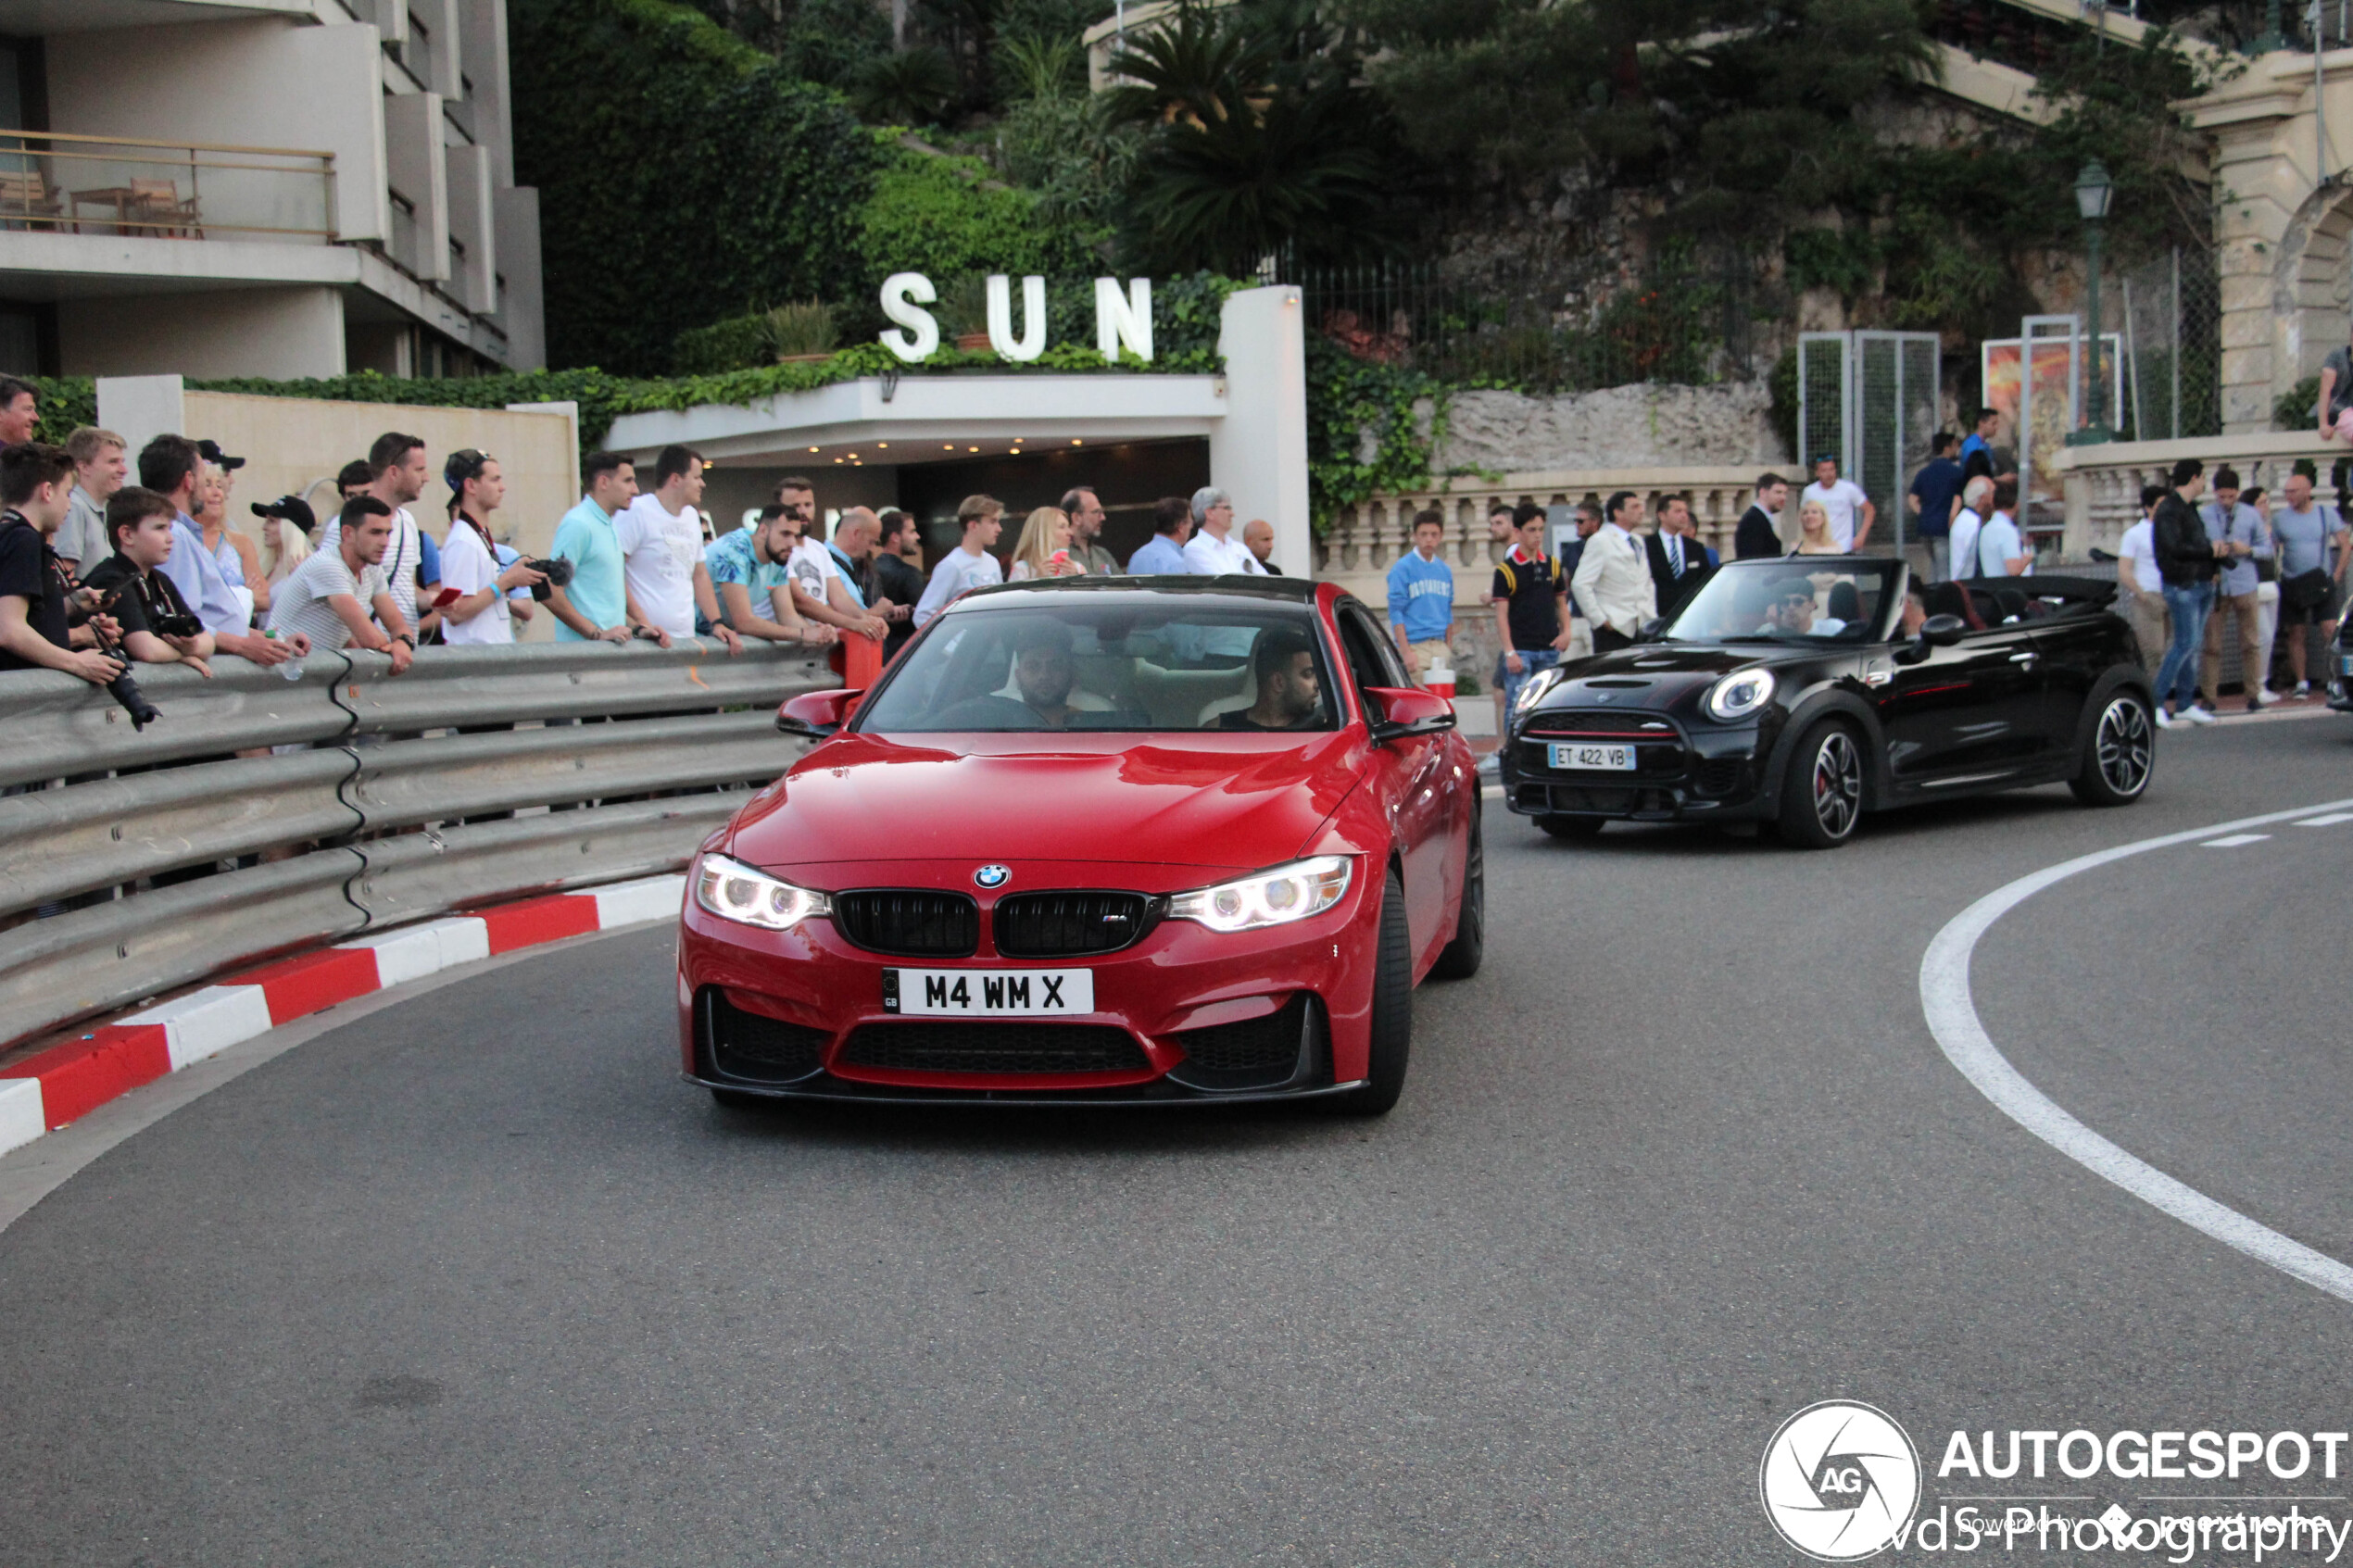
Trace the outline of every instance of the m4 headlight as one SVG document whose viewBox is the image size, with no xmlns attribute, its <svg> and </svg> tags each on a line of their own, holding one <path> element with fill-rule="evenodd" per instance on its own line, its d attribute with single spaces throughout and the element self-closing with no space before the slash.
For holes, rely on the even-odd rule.
<svg viewBox="0 0 2353 1568">
<path fill-rule="evenodd" d="M 805 919 L 831 914 L 828 895 L 796 886 L 723 856 L 706 855 L 696 872 L 694 892 L 697 902 L 707 911 L 724 920 L 769 930 L 786 931 Z"/>
<path fill-rule="evenodd" d="M 1712 718 L 1723 721 L 1736 721 L 1754 717 L 1770 699 L 1777 684 L 1771 671 L 1758 669 L 1740 671 L 1720 680 L 1709 692 L 1705 702 L 1705 709 Z"/>
<path fill-rule="evenodd" d="M 1347 891 L 1353 872 L 1353 860 L 1347 856 L 1323 856 L 1288 864 L 1236 880 L 1176 895 L 1170 901 L 1168 918 L 1193 921 L 1218 932 L 1237 932 L 1297 922 L 1332 908 Z"/>
</svg>

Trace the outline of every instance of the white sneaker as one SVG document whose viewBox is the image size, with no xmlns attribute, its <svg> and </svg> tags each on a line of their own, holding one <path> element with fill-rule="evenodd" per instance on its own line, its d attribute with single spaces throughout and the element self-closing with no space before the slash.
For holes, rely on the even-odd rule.
<svg viewBox="0 0 2353 1568">
<path fill-rule="evenodd" d="M 2309 697 L 2311 690 L 2309 681 L 2299 681 L 2295 687 L 2293 695 L 2299 699 Z"/>
<path fill-rule="evenodd" d="M 2283 700 L 2282 695 L 2270 689 L 2266 686 L 2259 685 L 2254 690 L 2251 700 L 2259 707 L 2266 707 Z"/>
<path fill-rule="evenodd" d="M 2173 728 L 2174 721 L 2171 715 L 2160 705 L 2155 711 L 2154 717 L 2157 727 L 2162 730 Z"/>
<path fill-rule="evenodd" d="M 2210 711 L 2200 706 L 2194 704 L 2176 715 L 2177 719 L 2185 720 L 2193 724 L 2208 725 L 2218 721 L 2216 716 Z"/>
</svg>

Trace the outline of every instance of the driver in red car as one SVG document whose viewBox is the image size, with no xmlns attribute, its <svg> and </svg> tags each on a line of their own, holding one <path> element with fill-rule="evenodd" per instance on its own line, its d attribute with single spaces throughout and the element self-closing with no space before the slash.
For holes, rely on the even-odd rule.
<svg viewBox="0 0 2353 1568">
<path fill-rule="evenodd" d="M 1253 649 L 1252 662 L 1258 684 L 1258 697 L 1252 707 L 1219 715 L 1218 727 L 1229 730 L 1267 732 L 1290 731 L 1315 721 L 1321 702 L 1315 651 L 1305 633 L 1289 629 L 1274 629 L 1264 633 Z"/>
</svg>

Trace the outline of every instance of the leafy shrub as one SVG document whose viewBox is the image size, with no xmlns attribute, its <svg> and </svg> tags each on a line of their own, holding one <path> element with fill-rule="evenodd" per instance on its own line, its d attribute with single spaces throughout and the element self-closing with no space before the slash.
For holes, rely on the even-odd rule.
<svg viewBox="0 0 2353 1568">
<path fill-rule="evenodd" d="M 850 84 L 851 96 L 862 115 L 870 121 L 887 124 L 930 124 L 942 119 L 956 97 L 958 84 L 954 66 L 943 51 L 927 44 L 870 59 L 858 69 Z"/>
</svg>

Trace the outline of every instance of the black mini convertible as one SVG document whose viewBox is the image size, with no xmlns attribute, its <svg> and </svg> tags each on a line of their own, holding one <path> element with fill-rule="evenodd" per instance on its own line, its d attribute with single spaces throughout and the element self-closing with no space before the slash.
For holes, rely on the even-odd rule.
<svg viewBox="0 0 2353 1568">
<path fill-rule="evenodd" d="M 1859 557 L 1791 557 L 1728 562 L 1629 646 L 1538 674 L 1519 693 L 1499 764 L 1508 807 L 1558 838 L 1593 835 L 1610 822 L 1768 822 L 1792 845 L 1830 848 L 1849 839 L 1865 811 L 2063 781 L 2087 805 L 2127 805 L 2146 791 L 2154 761 L 2154 696 L 2130 625 L 2108 608 L 2115 584 L 2058 576 L 1916 585 L 1902 561 Z"/>
</svg>

